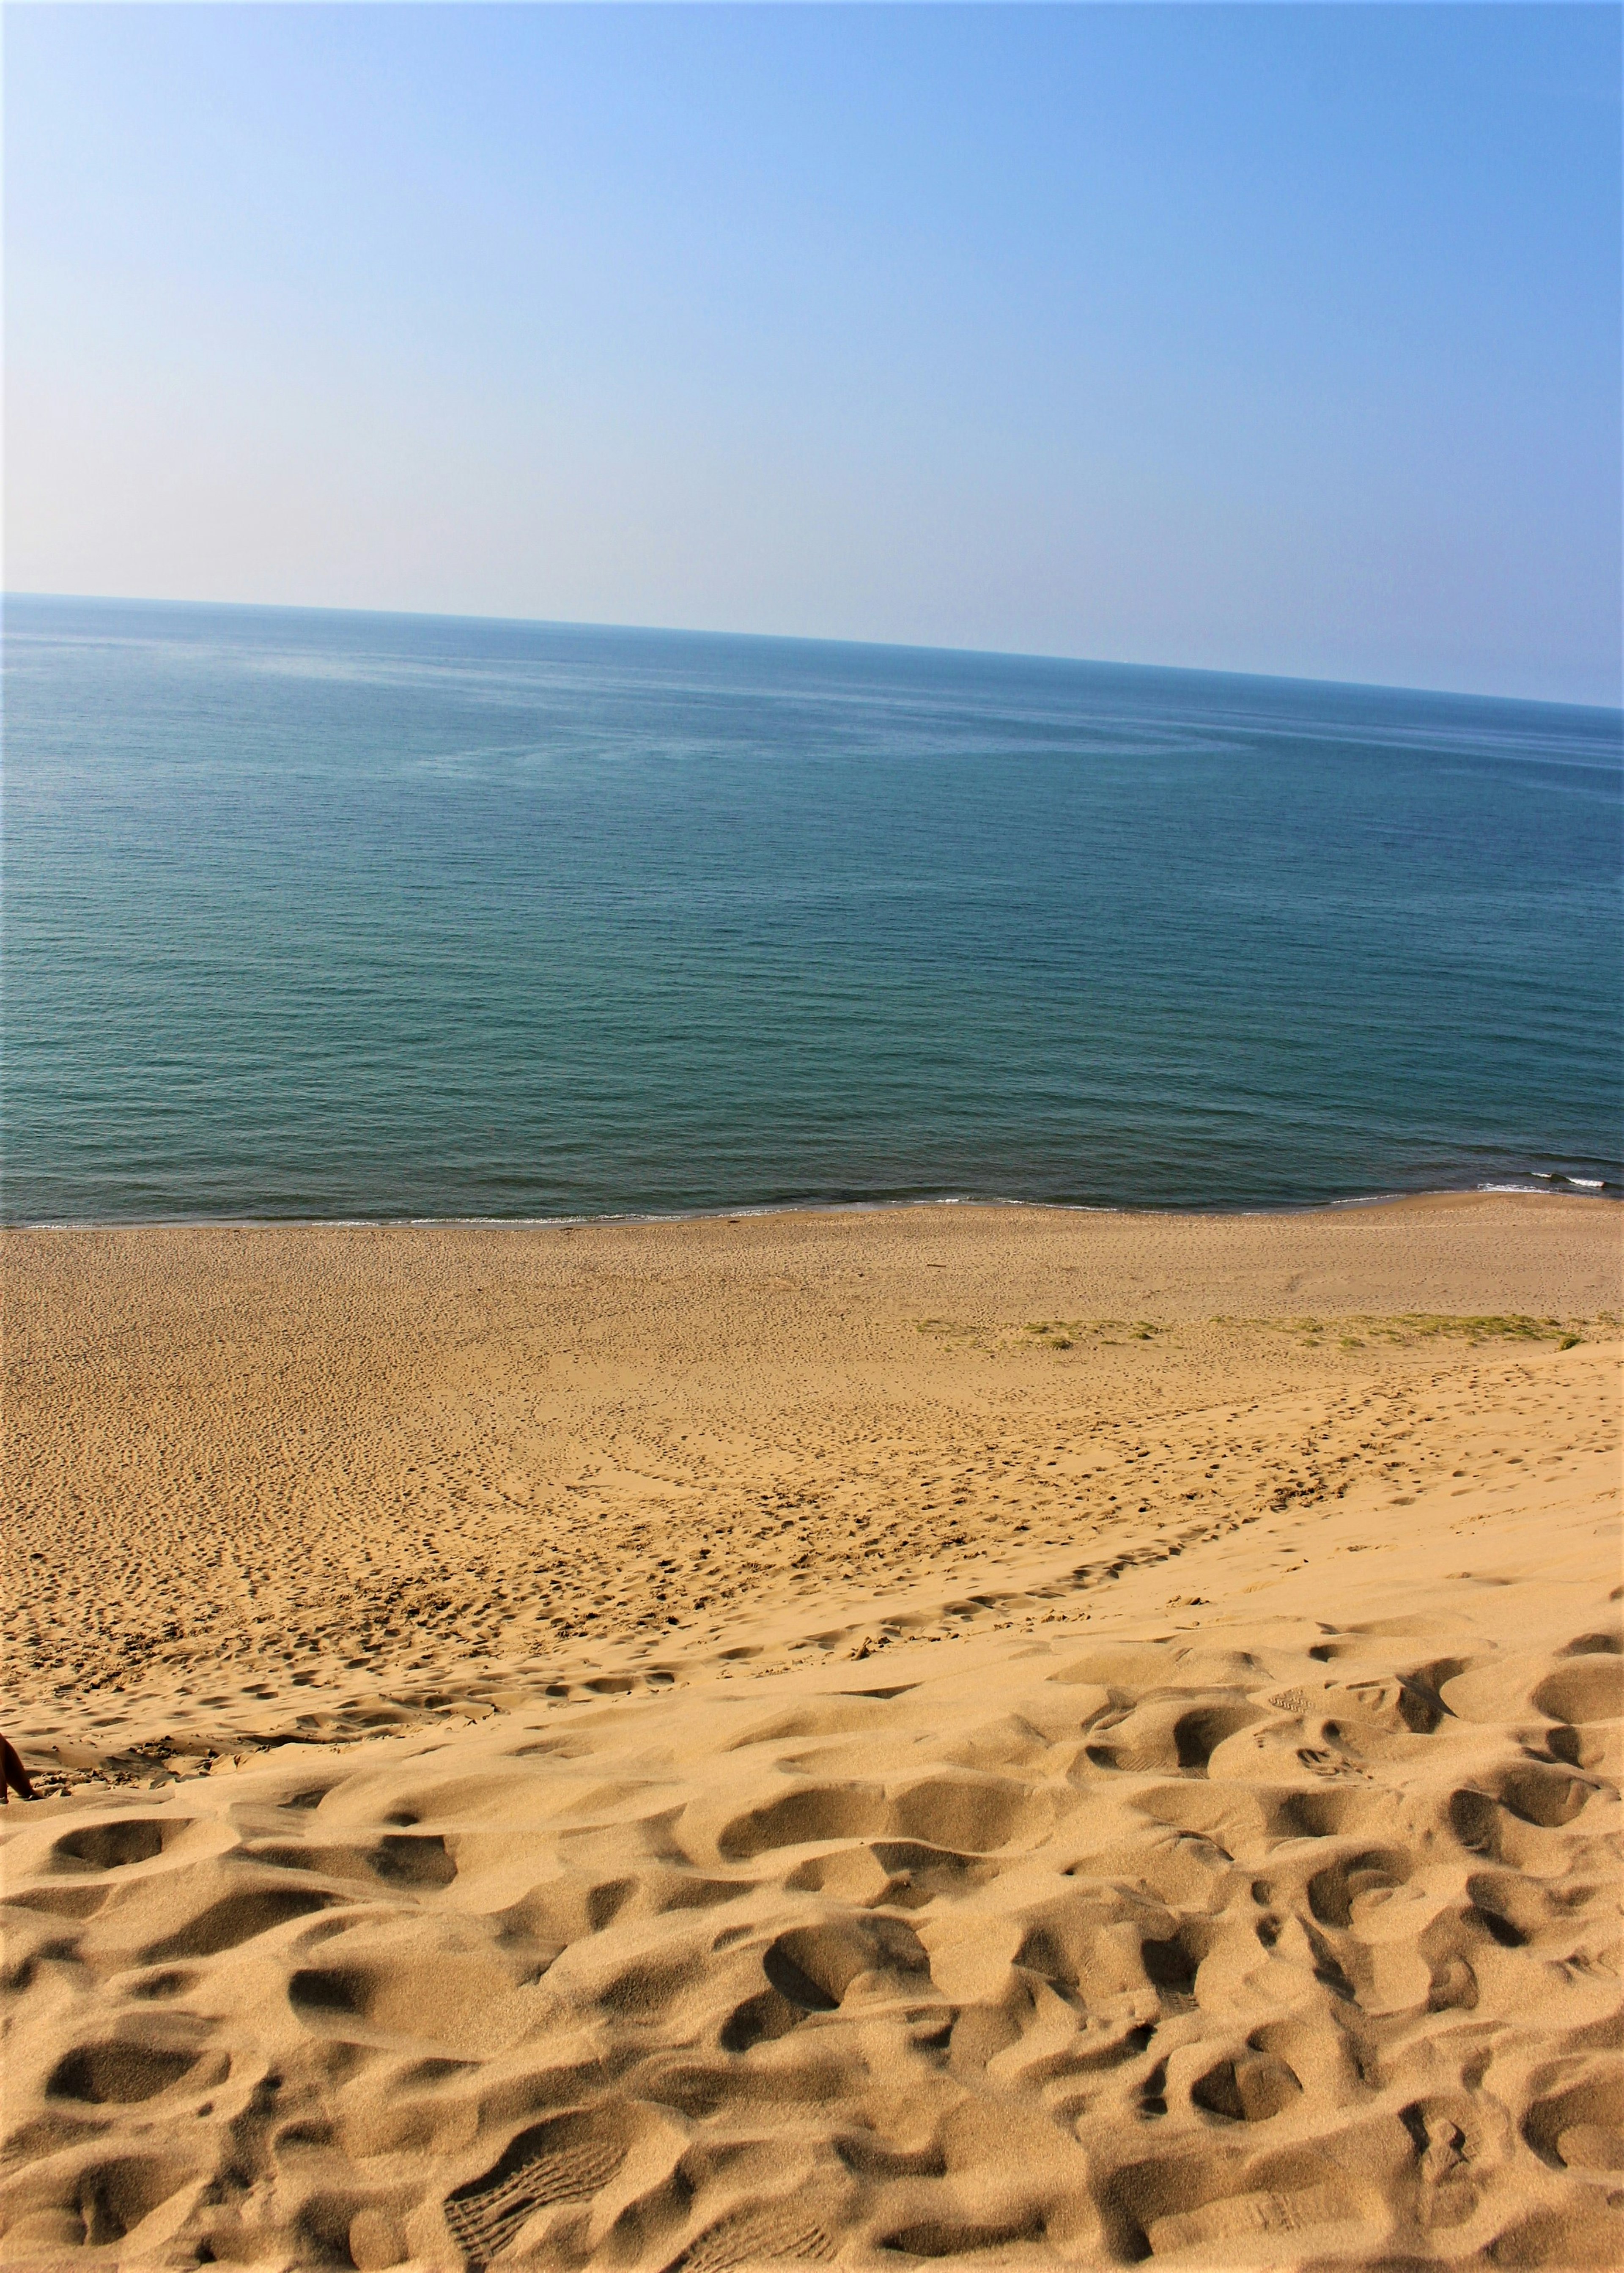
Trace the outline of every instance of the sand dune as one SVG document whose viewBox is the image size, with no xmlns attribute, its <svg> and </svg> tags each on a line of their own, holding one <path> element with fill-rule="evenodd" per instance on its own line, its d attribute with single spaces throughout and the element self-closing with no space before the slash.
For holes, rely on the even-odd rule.
<svg viewBox="0 0 1624 2273">
<path fill-rule="evenodd" d="M 1619 1819 L 1618 1218 L 1579 1203 L 1487 1203 L 1204 1227 L 974 1213 L 661 1229 L 656 1273 L 630 1229 L 586 1242 L 608 1293 L 520 1245 L 410 1271 L 387 1241 L 234 1264 L 199 1320 L 203 1234 L 11 1247 L 14 1468 L 25 1503 L 11 1671 L 32 1684 L 9 1716 L 48 1797 L 3 1818 L 8 1953 L 2 2254 L 11 2263 L 732 2268 L 761 2263 L 1600 2266 L 1624 2259 Z M 502 1459 L 515 1481 L 499 1515 L 453 1487 Z M 256 1494 L 250 1453 L 305 1427 Z M 371 1378 L 342 1450 L 322 1431 Z M 804 1280 L 770 1310 L 766 1264 Z M 362 1649 L 338 1628 L 383 1599 Z M 463 1272 L 498 1289 L 473 1319 Z M 392 1500 L 413 1463 L 440 1482 Z"/>
</svg>

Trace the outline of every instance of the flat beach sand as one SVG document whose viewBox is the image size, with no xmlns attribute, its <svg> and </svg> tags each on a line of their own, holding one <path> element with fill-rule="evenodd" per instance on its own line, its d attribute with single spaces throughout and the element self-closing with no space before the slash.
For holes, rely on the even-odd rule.
<svg viewBox="0 0 1624 2273">
<path fill-rule="evenodd" d="M 0 1817 L 7 1939 L 0 2255 L 14 2265 L 733 2269 L 761 2264 L 1252 2267 L 1608 2267 L 1624 2262 L 1624 2074 L 1620 2063 L 1620 1210 L 1575 1197 L 1470 1196 L 1272 1218 L 1167 1218 L 961 1206 L 567 1228 L 236 1227 L 5 1233 L 5 1725 L 43 1796 Z"/>
</svg>

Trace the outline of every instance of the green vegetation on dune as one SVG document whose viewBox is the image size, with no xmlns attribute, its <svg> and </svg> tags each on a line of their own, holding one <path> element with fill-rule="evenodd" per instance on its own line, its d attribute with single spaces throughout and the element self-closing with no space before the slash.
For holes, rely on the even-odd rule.
<svg viewBox="0 0 1624 2273">
<path fill-rule="evenodd" d="M 1500 1342 L 1554 1343 L 1560 1350 L 1619 1332 L 1620 1314 L 1605 1312 L 1583 1318 L 1537 1317 L 1522 1314 L 1474 1315 L 1431 1313 L 1359 1314 L 1333 1317 L 1255 1318 L 1225 1316 L 1175 1324 L 1116 1318 L 1052 1319 L 1026 1322 L 1019 1326 L 982 1326 L 936 1317 L 916 1320 L 917 1332 L 989 1354 L 1040 1348 L 1064 1354 L 1084 1343 L 1109 1348 L 1213 1330 L 1290 1335 L 1303 1348 L 1350 1352 L 1375 1347 L 1408 1347 L 1439 1339 L 1462 1342 L 1472 1347 Z"/>
<path fill-rule="evenodd" d="M 1461 1340 L 1475 1345 L 1499 1340 L 1553 1341 L 1564 1348 L 1576 1346 L 1586 1338 L 1586 1331 L 1617 1330 L 1618 1315 L 1605 1312 L 1591 1319 L 1538 1318 L 1522 1314 L 1470 1315 L 1405 1313 L 1383 1316 L 1361 1315 L 1327 1322 L 1311 1318 L 1258 1322 L 1314 1342 L 1332 1327 L 1360 1329 L 1360 1339 L 1342 1335 L 1342 1347 L 1363 1347 L 1368 1342 L 1409 1347 L 1424 1340 L 1440 1339 Z"/>
</svg>

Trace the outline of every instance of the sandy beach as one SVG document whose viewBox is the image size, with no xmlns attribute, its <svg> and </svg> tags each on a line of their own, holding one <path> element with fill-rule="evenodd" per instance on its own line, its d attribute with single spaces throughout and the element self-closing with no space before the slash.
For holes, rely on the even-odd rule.
<svg viewBox="0 0 1624 2273">
<path fill-rule="evenodd" d="M 1620 2067 L 1620 1211 L 1585 1198 L 1485 1195 L 1289 1215 L 1197 1219 L 956 1206 L 557 1228 L 271 1227 L 5 1233 L 5 1726 L 43 1797 L 2 1819 L 8 1947 L 0 2254 L 13 2264 L 615 2267 L 717 2273 L 748 2264 L 1596 2267 L 1624 2261 L 1624 2074 Z"/>
</svg>

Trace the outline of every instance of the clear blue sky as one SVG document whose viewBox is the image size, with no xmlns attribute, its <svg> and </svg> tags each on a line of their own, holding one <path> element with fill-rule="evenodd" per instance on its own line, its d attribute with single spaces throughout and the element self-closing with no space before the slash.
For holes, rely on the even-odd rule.
<svg viewBox="0 0 1624 2273">
<path fill-rule="evenodd" d="M 12 7 L 7 16 L 8 587 L 658 624 L 990 648 L 1615 701 L 1620 699 L 1620 14 L 1604 6 L 957 7 Z"/>
</svg>

